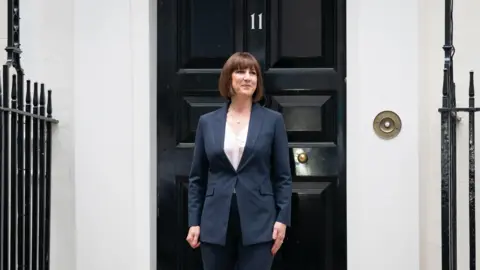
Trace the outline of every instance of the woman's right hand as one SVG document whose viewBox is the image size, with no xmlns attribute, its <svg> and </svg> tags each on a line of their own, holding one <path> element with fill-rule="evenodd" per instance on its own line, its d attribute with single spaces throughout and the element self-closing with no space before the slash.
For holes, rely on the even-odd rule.
<svg viewBox="0 0 480 270">
<path fill-rule="evenodd" d="M 199 238 L 200 236 L 200 226 L 193 226 L 189 228 L 188 234 L 186 239 L 187 241 L 193 249 L 194 249 L 200 246 Z"/>
</svg>

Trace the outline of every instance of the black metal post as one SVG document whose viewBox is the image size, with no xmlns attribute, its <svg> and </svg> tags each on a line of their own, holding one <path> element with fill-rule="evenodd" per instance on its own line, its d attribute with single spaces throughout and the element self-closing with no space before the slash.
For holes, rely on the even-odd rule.
<svg viewBox="0 0 480 270">
<path fill-rule="evenodd" d="M 11 116 L 11 134 L 10 141 L 11 139 L 10 148 L 11 165 L 10 172 L 10 184 L 11 188 L 10 197 L 10 220 L 11 224 L 10 231 L 11 236 L 10 243 L 10 270 L 16 270 L 17 266 L 17 247 L 17 217 L 18 219 L 16 208 L 17 210 L 17 161 L 16 157 L 17 153 L 17 146 L 16 142 L 17 134 L 17 113 L 12 111 L 10 114 Z M 12 82 L 11 105 L 12 110 L 17 107 L 17 79 L 16 75 L 12 75 Z"/>
<path fill-rule="evenodd" d="M 7 242 L 2 238 L 4 237 L 3 233 L 4 227 L 3 222 L 4 224 L 3 217 L 3 207 L 0 207 L 0 269 L 3 265 L 3 256 L 4 244 L 2 243 Z M 0 206 L 6 203 L 6 201 L 4 198 L 4 186 L 2 173 L 0 171 Z M 3 141 L 4 139 L 1 133 L 0 135 L 0 168 L 4 168 L 3 155 Z M 2 106 L 3 102 L 3 97 L 2 99 L 3 93 L 2 81 L 2 77 L 0 74 L 0 106 Z M 3 122 L 3 111 L 0 111 L 0 132 L 5 128 Z"/>
<path fill-rule="evenodd" d="M 39 255 L 38 250 L 39 240 L 38 242 L 39 232 L 38 227 L 39 221 L 38 214 L 39 210 L 38 203 L 39 205 L 38 192 L 39 183 L 38 164 L 39 143 L 38 134 L 38 119 L 34 117 L 33 122 L 33 132 L 32 136 L 33 146 L 33 152 L 32 156 L 33 158 L 32 165 L 33 169 L 32 178 L 32 239 L 32 270 L 37 270 L 39 265 L 38 261 Z M 38 83 L 34 82 L 33 107 L 33 114 L 36 115 L 38 114 Z"/>
<path fill-rule="evenodd" d="M 22 110 L 23 104 L 23 86 L 23 69 L 21 68 L 20 57 L 21 52 L 20 45 L 20 5 L 19 0 L 8 0 L 7 9 L 7 22 L 8 26 L 7 31 L 7 46 L 5 49 L 7 53 L 7 64 L 3 68 L 5 72 L 10 66 L 16 69 L 16 75 L 13 75 L 12 81 L 11 112 L 10 110 L 11 121 L 10 138 L 9 142 L 10 146 L 10 201 L 6 201 L 6 205 L 10 205 L 10 250 L 6 251 L 9 255 L 10 259 L 9 263 L 5 263 L 4 268 L 14 270 L 18 268 L 23 268 L 24 262 L 24 210 L 23 212 L 24 202 L 23 192 L 24 186 L 22 181 L 23 177 L 23 154 L 22 156 L 23 146 L 21 140 L 23 140 L 23 115 L 14 111 L 17 110 Z M 5 116 L 10 113 L 4 111 Z M 3 108 L 9 108 L 4 104 Z M 8 82 L 5 88 L 8 89 Z M 8 216 L 8 212 L 3 214 Z M 7 165 L 2 168 L 6 169 Z M 6 99 L 4 103 L 9 101 Z M 5 136 L 6 141 L 8 136 Z"/>
<path fill-rule="evenodd" d="M 470 242 L 469 240 L 470 250 L 470 270 L 476 270 L 476 233 L 475 228 L 476 224 L 475 205 L 475 100 L 474 79 L 474 75 L 473 71 L 470 72 L 469 91 L 469 108 L 471 109 L 469 112 L 469 234 Z"/>
<path fill-rule="evenodd" d="M 453 77 L 453 23 L 452 0 L 445 0 L 445 44 L 443 47 L 445 55 L 444 72 L 444 78 L 442 96 L 441 123 L 441 194 L 442 206 L 441 208 L 442 224 L 441 228 L 442 232 L 442 270 L 457 270 L 457 247 L 456 224 L 456 156 L 456 112 L 452 109 L 456 107 L 455 94 L 455 89 Z"/>
<path fill-rule="evenodd" d="M 6 230 L 6 225 L 3 224 L 7 221 L 4 221 L 3 209 L 3 205 L 7 203 L 6 195 L 5 197 L 4 193 L 5 187 L 3 174 L 0 170 L 0 269 L 3 269 L 4 263 L 4 255 L 5 243 L 8 241 L 4 237 L 4 230 Z M 6 127 L 3 120 L 3 116 L 4 112 L 0 110 L 0 168 L 5 168 L 4 157 L 4 137 L 1 133 Z M 0 75 L 0 106 L 4 105 L 3 104 L 3 93 L 2 80 L 3 76 Z"/>
<path fill-rule="evenodd" d="M 47 121 L 46 126 L 47 131 L 46 148 L 46 167 L 45 184 L 46 188 L 45 201 L 46 206 L 45 219 L 45 266 L 45 270 L 50 270 L 50 222 L 51 212 L 50 214 L 51 206 L 51 170 L 52 148 L 52 123 Z M 52 120 L 52 112 L 53 108 L 52 99 L 52 91 L 49 89 L 47 99 L 47 117 Z"/>
<path fill-rule="evenodd" d="M 6 111 L 2 111 L 2 115 L 4 127 L 0 132 L 1 134 L 3 147 L 2 157 L 2 170 L 0 173 L 0 178 L 3 186 L 2 205 L 0 206 L 2 209 L 2 248 L 2 259 L 0 267 L 2 269 L 8 269 L 9 261 L 9 249 L 8 245 L 9 237 L 9 208 L 9 182 L 8 165 L 10 162 L 8 151 L 9 151 L 9 142 L 10 122 L 9 115 Z M 10 97 L 9 93 L 10 89 L 9 88 L 10 75 L 7 65 L 3 65 L 2 72 L 3 70 L 3 76 L 2 81 L 3 85 L 2 104 L 0 104 L 3 108 L 9 108 L 9 101 Z"/>
<path fill-rule="evenodd" d="M 25 195 L 26 199 L 25 206 L 25 237 L 26 241 L 25 250 L 25 269 L 28 270 L 32 269 L 31 266 L 31 261 L 32 251 L 33 245 L 31 245 L 31 233 L 30 231 L 32 226 L 30 224 L 32 223 L 31 212 L 32 203 L 31 200 L 31 163 L 32 153 L 31 155 L 32 147 L 31 149 L 32 141 L 32 128 L 31 130 L 32 118 L 30 117 L 26 117 L 25 124 L 25 165 Z M 31 84 L 30 80 L 27 80 L 26 101 L 26 106 L 25 111 L 28 113 L 32 113 L 31 99 Z"/>
<path fill-rule="evenodd" d="M 25 263 L 25 256 L 24 252 L 25 244 L 25 203 L 24 190 L 25 190 L 24 175 L 24 115 L 20 112 L 17 117 L 18 125 L 17 131 L 18 131 L 16 140 L 17 146 L 17 170 L 16 172 L 18 185 L 17 194 L 17 220 L 18 232 L 17 241 L 18 239 L 17 248 L 18 269 L 24 269 Z M 17 109 L 22 112 L 24 108 L 24 80 L 23 73 L 19 73 L 17 77 Z"/>
<path fill-rule="evenodd" d="M 45 121 L 42 119 L 39 124 L 39 134 L 40 148 L 38 153 L 39 157 L 39 174 L 38 178 L 39 190 L 39 270 L 45 270 L 45 224 L 45 161 Z M 44 117 L 45 115 L 45 89 L 44 84 L 41 84 L 40 89 L 40 97 L 39 116 Z"/>
<path fill-rule="evenodd" d="M 20 45 L 20 7 L 19 0 L 8 0 L 8 7 L 7 9 L 8 13 L 7 17 L 8 23 L 8 35 L 7 46 L 5 50 L 7 51 L 7 64 L 14 67 L 18 73 L 23 73 L 20 62 L 20 56 L 21 52 Z"/>
</svg>

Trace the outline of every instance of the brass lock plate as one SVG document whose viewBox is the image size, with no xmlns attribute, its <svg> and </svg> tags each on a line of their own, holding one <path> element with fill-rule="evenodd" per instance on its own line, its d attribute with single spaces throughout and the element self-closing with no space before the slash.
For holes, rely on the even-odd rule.
<svg viewBox="0 0 480 270">
<path fill-rule="evenodd" d="M 382 111 L 376 116 L 373 122 L 373 127 L 376 135 L 383 139 L 390 139 L 395 138 L 399 134 L 401 130 L 402 124 L 400 117 L 395 112 L 391 111 Z"/>
<path fill-rule="evenodd" d="M 297 159 L 299 163 L 303 164 L 307 163 L 308 159 L 308 157 L 307 153 L 303 152 L 303 153 L 298 154 Z"/>
</svg>

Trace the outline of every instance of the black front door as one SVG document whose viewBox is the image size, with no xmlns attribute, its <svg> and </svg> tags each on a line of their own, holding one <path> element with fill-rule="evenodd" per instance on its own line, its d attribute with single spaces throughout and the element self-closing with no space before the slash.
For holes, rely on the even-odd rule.
<svg viewBox="0 0 480 270">
<path fill-rule="evenodd" d="M 275 260 L 274 269 L 306 270 L 311 269 L 346 269 L 346 193 L 345 158 L 345 0 L 163 0 L 158 2 L 158 178 L 157 255 L 158 269 L 201 269 L 200 250 L 191 250 L 185 240 L 187 229 L 187 200 L 188 178 L 194 145 L 195 129 L 200 115 L 218 108 L 225 102 L 219 95 L 217 85 L 220 71 L 227 58 L 236 51 L 250 51 L 261 63 L 265 80 L 266 97 L 261 104 L 283 113 L 288 134 L 291 153 L 291 167 L 294 184 L 292 215 L 292 226 L 287 233 L 287 239 Z"/>
</svg>

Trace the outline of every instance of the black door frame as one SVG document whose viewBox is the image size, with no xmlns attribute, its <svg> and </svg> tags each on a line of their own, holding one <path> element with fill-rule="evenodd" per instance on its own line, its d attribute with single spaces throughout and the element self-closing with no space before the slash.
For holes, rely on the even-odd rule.
<svg viewBox="0 0 480 270">
<path fill-rule="evenodd" d="M 336 51 L 337 71 L 340 75 L 341 82 L 339 82 L 338 93 L 339 104 L 344 105 L 338 107 L 337 145 L 338 157 L 338 179 L 336 193 L 335 219 L 339 221 L 336 225 L 334 247 L 335 251 L 334 260 L 335 269 L 342 270 L 347 270 L 347 174 L 346 151 L 347 147 L 346 143 L 347 135 L 347 121 L 346 117 L 347 113 L 347 89 L 346 85 L 347 69 L 346 36 L 347 32 L 346 25 L 347 20 L 346 15 L 346 4 L 347 0 L 336 0 L 336 34 L 337 44 Z"/>
<path fill-rule="evenodd" d="M 336 27 L 335 31 L 336 45 L 335 66 L 339 75 L 339 79 L 337 91 L 337 95 L 340 105 L 337 110 L 337 135 L 338 177 L 336 187 L 334 215 L 336 220 L 334 234 L 334 264 L 336 270 L 347 270 L 347 195 L 346 188 L 347 182 L 346 165 L 346 112 L 347 108 L 346 89 L 346 67 L 347 63 L 346 48 L 346 0 L 335 0 L 336 5 L 335 8 Z M 166 13 L 171 11 L 172 6 L 166 5 L 159 1 L 157 7 L 157 29 L 161 29 L 167 27 L 173 27 L 167 23 L 170 15 Z M 169 71 L 162 70 L 162 64 L 160 61 L 160 53 L 157 53 L 157 93 L 161 87 L 171 87 L 162 84 L 162 79 L 166 76 L 170 76 Z M 175 42 L 164 38 L 158 34 L 157 39 L 157 52 L 166 47 L 171 47 Z M 157 138 L 158 142 L 157 161 L 160 153 L 162 143 Z M 157 128 L 157 137 L 163 131 Z M 158 163 L 157 166 L 157 174 L 161 167 Z M 158 190 L 156 206 L 158 206 Z M 157 95 L 157 98 L 167 98 Z"/>
</svg>

